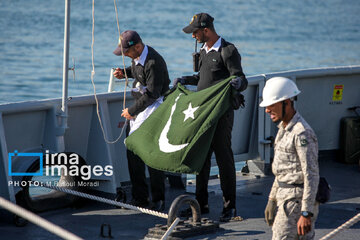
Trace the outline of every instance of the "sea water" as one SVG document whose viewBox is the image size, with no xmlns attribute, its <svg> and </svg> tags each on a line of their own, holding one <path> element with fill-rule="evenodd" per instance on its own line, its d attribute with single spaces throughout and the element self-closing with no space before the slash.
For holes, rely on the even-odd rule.
<svg viewBox="0 0 360 240">
<path fill-rule="evenodd" d="M 192 53 L 194 49 L 194 41 L 190 35 L 182 32 L 182 28 L 188 24 L 195 13 L 206 12 L 215 18 L 214 24 L 218 34 L 236 45 L 242 57 L 242 65 L 246 75 L 252 75 L 287 70 L 360 64 L 360 0 L 321 0 L 317 1 L 303 0 L 269 0 L 198 0 L 194 1 L 184 0 L 173 1 L 169 0 L 134 0 L 128 1 L 116 0 L 119 16 L 120 31 L 131 29 L 138 31 L 145 43 L 155 48 L 164 58 L 167 64 L 171 80 L 177 77 L 192 74 Z M 62 92 L 63 37 L 64 27 L 64 0 L 53 1 L 33 0 L 24 1 L 16 0 L 0 0 L 0 103 L 55 98 L 61 98 Z M 75 78 L 72 71 L 69 72 L 69 96 L 94 94 L 90 80 L 91 70 L 92 13 L 92 0 L 71 0 L 70 51 L 70 67 L 75 66 Z M 117 45 L 119 36 L 117 27 L 113 0 L 95 0 L 95 17 L 94 48 L 95 80 L 97 92 L 107 92 L 110 68 L 122 66 L 122 58 L 112 54 Z M 126 58 L 125 63 L 129 65 L 130 61 Z"/>
</svg>

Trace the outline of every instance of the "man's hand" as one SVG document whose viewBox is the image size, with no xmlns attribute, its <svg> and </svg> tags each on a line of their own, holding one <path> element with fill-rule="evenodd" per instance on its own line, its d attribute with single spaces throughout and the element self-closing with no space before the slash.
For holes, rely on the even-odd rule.
<svg viewBox="0 0 360 240">
<path fill-rule="evenodd" d="M 231 86 L 235 88 L 235 90 L 240 90 L 240 87 L 241 89 L 243 83 L 243 79 L 240 77 L 237 77 L 233 78 L 230 82 L 231 85 L 233 85 Z"/>
<path fill-rule="evenodd" d="M 265 219 L 268 225 L 271 226 L 272 226 L 275 218 L 276 205 L 276 201 L 272 200 L 269 199 L 269 200 L 266 207 L 265 212 Z"/>
<path fill-rule="evenodd" d="M 304 235 L 311 231 L 311 217 L 307 217 L 301 216 L 300 217 L 297 224 L 298 234 L 300 235 Z"/>
<path fill-rule="evenodd" d="M 245 101 L 244 97 L 239 91 L 235 90 L 232 93 L 232 105 L 234 110 L 236 110 L 240 108 L 240 107 L 244 108 L 245 106 Z"/>
<path fill-rule="evenodd" d="M 125 78 L 124 72 L 119 68 L 116 68 L 113 73 L 114 76 L 119 79 Z"/>
<path fill-rule="evenodd" d="M 128 120 L 130 120 L 134 118 L 134 117 L 129 114 L 128 109 L 129 108 L 127 108 L 123 110 L 121 116 L 127 119 Z"/>
</svg>

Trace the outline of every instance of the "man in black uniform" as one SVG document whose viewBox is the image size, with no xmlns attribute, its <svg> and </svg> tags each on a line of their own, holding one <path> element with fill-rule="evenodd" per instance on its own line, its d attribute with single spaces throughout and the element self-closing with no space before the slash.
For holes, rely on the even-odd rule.
<svg viewBox="0 0 360 240">
<path fill-rule="evenodd" d="M 192 33 L 192 37 L 196 39 L 199 43 L 204 43 L 200 51 L 199 68 L 199 73 L 195 75 L 178 78 L 174 80 L 174 86 L 179 82 L 183 84 L 197 85 L 197 91 L 210 87 L 231 76 L 238 76 L 229 82 L 238 92 L 243 91 L 247 88 L 247 80 L 242 70 L 241 63 L 241 58 L 235 46 L 221 38 L 216 32 L 213 23 L 214 18 L 205 12 L 194 15 L 189 25 L 182 30 L 186 33 Z M 234 112 L 233 108 L 229 108 L 227 112 L 219 119 L 207 158 L 201 171 L 196 177 L 196 198 L 200 205 L 202 214 L 209 212 L 208 199 L 208 190 L 207 192 L 211 163 L 211 156 L 214 151 L 217 163 L 219 168 L 221 187 L 223 194 L 223 209 L 220 221 L 226 222 L 236 216 L 236 175 L 233 154 L 231 147 L 231 135 L 234 117 Z"/>
<path fill-rule="evenodd" d="M 146 118 L 149 114 L 145 113 L 151 108 L 158 105 L 162 102 L 162 97 L 166 91 L 168 91 L 170 82 L 166 63 L 160 54 L 155 51 L 151 46 L 144 45 L 138 33 L 131 30 L 122 33 L 120 39 L 121 39 L 122 49 L 120 44 L 114 52 L 115 55 L 124 55 L 132 59 L 132 66 L 125 69 L 126 73 L 129 78 L 134 78 L 133 88 L 131 93 L 135 100 L 134 104 L 128 108 L 124 109 L 121 115 L 131 122 L 127 129 L 127 135 L 131 134 L 139 126 L 138 122 L 139 118 L 144 118 L 144 113 Z M 128 165 L 130 178 L 132 185 L 132 199 L 131 204 L 142 207 L 149 207 L 149 196 L 145 173 L 145 164 L 140 158 L 131 151 L 127 150 Z M 150 208 L 154 210 L 160 211 L 164 210 L 165 188 L 165 179 L 164 172 L 148 167 L 150 178 L 150 185 L 152 197 Z M 115 77 L 120 79 L 125 77 L 125 73 L 118 67 L 114 72 Z"/>
</svg>

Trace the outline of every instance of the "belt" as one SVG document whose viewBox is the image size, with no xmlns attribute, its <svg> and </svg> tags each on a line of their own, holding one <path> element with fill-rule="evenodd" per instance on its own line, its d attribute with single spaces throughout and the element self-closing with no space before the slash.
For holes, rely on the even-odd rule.
<svg viewBox="0 0 360 240">
<path fill-rule="evenodd" d="M 291 188 L 298 187 L 303 188 L 304 186 L 303 182 L 302 184 L 286 184 L 288 183 L 278 181 L 278 186 L 282 188 Z"/>
</svg>

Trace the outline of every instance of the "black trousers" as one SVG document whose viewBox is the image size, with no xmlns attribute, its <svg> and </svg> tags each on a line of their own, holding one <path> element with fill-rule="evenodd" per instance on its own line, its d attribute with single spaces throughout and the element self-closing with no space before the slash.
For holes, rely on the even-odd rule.
<svg viewBox="0 0 360 240">
<path fill-rule="evenodd" d="M 128 167 L 129 171 L 130 178 L 132 186 L 132 198 L 137 200 L 141 202 L 145 202 L 149 201 L 149 196 L 148 185 L 146 180 L 145 169 L 146 171 L 145 164 L 140 157 L 135 154 L 131 151 L 127 150 Z M 148 166 L 148 168 L 150 179 L 151 200 L 155 202 L 161 200 L 165 200 L 165 175 L 163 171 L 157 170 L 152 168 Z M 127 130 L 127 137 L 129 132 L 129 124 Z"/>
<path fill-rule="evenodd" d="M 211 163 L 211 156 L 214 151 L 216 160 L 219 170 L 221 187 L 223 194 L 224 208 L 236 208 L 236 174 L 233 153 L 231 147 L 231 138 L 232 128 L 234 120 L 234 109 L 229 109 L 219 120 L 216 129 L 206 160 L 202 169 L 196 177 L 196 198 L 200 205 L 200 206 L 204 206 L 208 204 L 208 182 L 210 173 Z"/>
</svg>

